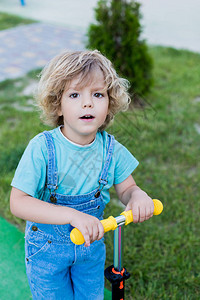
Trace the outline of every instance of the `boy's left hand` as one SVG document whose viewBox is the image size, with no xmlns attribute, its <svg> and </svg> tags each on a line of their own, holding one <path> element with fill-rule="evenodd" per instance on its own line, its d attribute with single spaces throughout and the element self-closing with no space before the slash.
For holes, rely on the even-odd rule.
<svg viewBox="0 0 200 300">
<path fill-rule="evenodd" d="M 132 192 L 132 193 L 129 201 L 127 205 L 125 210 L 128 211 L 128 210 L 132 210 L 133 216 L 133 222 L 135 223 L 142 222 L 146 220 L 147 220 L 153 216 L 154 208 L 154 204 L 151 198 L 143 191 L 139 189 L 137 189 Z"/>
</svg>

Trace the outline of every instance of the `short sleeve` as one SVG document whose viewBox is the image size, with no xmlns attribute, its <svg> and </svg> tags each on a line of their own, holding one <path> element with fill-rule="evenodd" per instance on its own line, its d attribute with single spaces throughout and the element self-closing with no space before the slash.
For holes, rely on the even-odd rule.
<svg viewBox="0 0 200 300">
<path fill-rule="evenodd" d="M 115 141 L 115 148 L 114 153 L 115 165 L 114 184 L 118 184 L 124 181 L 128 176 L 132 174 L 132 173 L 138 165 L 139 163 L 135 157 L 129 152 L 127 148 L 126 148 L 121 144 L 119 142 Z"/>
<path fill-rule="evenodd" d="M 22 156 L 20 161 L 15 172 L 15 174 L 11 184 L 14 187 L 34 197 L 38 198 L 38 196 L 44 188 L 46 180 L 46 173 L 48 157 L 47 148 L 43 136 L 39 135 L 30 141 Z"/>
</svg>

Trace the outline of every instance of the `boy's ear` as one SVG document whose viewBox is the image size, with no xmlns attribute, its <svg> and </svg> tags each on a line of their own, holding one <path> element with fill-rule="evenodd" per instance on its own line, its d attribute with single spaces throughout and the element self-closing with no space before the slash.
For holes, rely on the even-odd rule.
<svg viewBox="0 0 200 300">
<path fill-rule="evenodd" d="M 57 115 L 60 117 L 63 115 L 61 110 L 61 106 L 60 106 L 57 111 Z"/>
</svg>

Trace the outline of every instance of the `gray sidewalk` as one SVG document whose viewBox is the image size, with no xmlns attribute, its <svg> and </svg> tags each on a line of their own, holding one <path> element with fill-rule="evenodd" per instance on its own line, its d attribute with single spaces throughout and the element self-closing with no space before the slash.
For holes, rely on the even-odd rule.
<svg viewBox="0 0 200 300">
<path fill-rule="evenodd" d="M 143 35 L 149 44 L 161 45 L 187 49 L 193 51 L 200 52 L 200 20 L 199 16 L 200 12 L 200 0 L 137 0 L 141 5 L 141 9 L 143 29 Z M 0 0 L 0 11 L 2 11 L 52 24 L 65 26 L 65 27 L 79 30 L 86 31 L 89 24 L 95 21 L 95 17 L 94 8 L 96 7 L 98 0 L 23 0 L 26 2 L 26 6 L 20 6 L 20 0 Z"/>
<path fill-rule="evenodd" d="M 98 0 L 42 0 L 25 0 L 27 6 L 20 6 L 20 0 L 0 0 L 0 11 L 34 19 L 45 23 L 38 23 L 14 28 L 0 32 L 0 81 L 9 78 L 15 78 L 23 75 L 29 71 L 36 68 L 43 67 L 49 59 L 64 49 L 73 50 L 80 50 L 84 48 L 83 40 L 89 24 L 95 21 L 94 6 L 95 8 Z M 166 1 L 154 0 L 137 0 L 141 3 L 141 7 L 143 30 L 143 36 L 149 44 L 161 45 L 187 49 L 198 52 L 200 52 L 200 20 L 199 16 L 200 8 L 200 0 L 170 0 Z"/>
<path fill-rule="evenodd" d="M 42 23 L 34 23 L 29 25 L 21 26 L 6 30 L 0 31 L 0 81 L 10 78 L 16 78 L 25 74 L 31 70 L 42 67 L 54 56 L 65 49 L 70 50 L 80 50 L 84 49 L 84 36 L 83 32 L 66 28 L 66 27 L 59 26 Z"/>
<path fill-rule="evenodd" d="M 30 18 L 36 20 L 47 23 L 64 26 L 70 28 L 84 30 L 88 27 L 88 24 L 94 21 L 94 8 L 96 5 L 98 0 L 24 0 L 26 4 L 25 6 L 20 6 L 20 0 L 0 0 L 0 11 L 21 16 L 26 18 Z"/>
</svg>

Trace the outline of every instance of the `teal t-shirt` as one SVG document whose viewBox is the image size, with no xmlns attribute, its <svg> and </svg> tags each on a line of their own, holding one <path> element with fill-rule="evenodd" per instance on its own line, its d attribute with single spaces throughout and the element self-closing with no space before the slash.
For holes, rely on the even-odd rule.
<svg viewBox="0 0 200 300">
<path fill-rule="evenodd" d="M 108 133 L 104 131 L 102 132 L 97 132 L 95 140 L 91 144 L 84 146 L 77 145 L 68 140 L 62 133 L 59 127 L 50 131 L 54 141 L 56 156 L 56 164 L 58 171 L 58 189 L 55 191 L 59 194 L 68 195 L 77 195 L 86 194 L 96 189 L 99 185 L 98 181 L 106 158 L 106 152 L 108 144 Z M 16 188 L 36 198 L 39 198 L 45 186 L 46 180 L 48 160 L 48 154 L 47 147 L 44 135 L 41 132 L 30 141 L 19 163 L 12 181 L 11 185 Z M 115 140 L 114 150 L 108 174 L 108 183 L 104 188 L 102 193 L 105 203 L 110 202 L 109 189 L 113 184 L 118 184 L 124 181 L 134 170 L 137 166 L 138 162 L 136 159 L 125 147 Z"/>
</svg>

